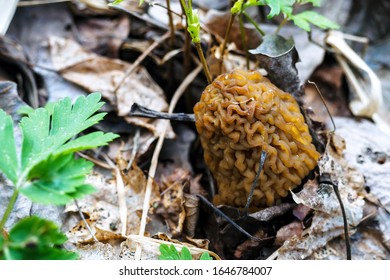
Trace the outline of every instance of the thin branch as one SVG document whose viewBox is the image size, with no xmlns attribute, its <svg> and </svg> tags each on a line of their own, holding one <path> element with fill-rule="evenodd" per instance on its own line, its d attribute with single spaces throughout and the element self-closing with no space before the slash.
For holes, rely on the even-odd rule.
<svg viewBox="0 0 390 280">
<path fill-rule="evenodd" d="M 250 193 L 248 197 L 246 205 L 243 211 L 243 215 L 247 216 L 248 214 L 248 210 L 250 206 L 253 196 L 254 190 L 258 183 L 258 182 L 261 172 L 263 169 L 264 164 L 267 154 L 265 151 L 262 151 L 261 153 L 259 166 L 256 174 L 255 179 L 251 187 Z"/>
<path fill-rule="evenodd" d="M 116 185 L 118 198 L 119 210 L 121 225 L 121 234 L 122 236 L 126 236 L 127 232 L 127 205 L 126 200 L 125 189 L 123 180 L 122 175 L 120 170 L 105 153 L 104 155 L 103 155 L 107 162 L 115 172 L 116 180 Z"/>
<path fill-rule="evenodd" d="M 327 173 L 323 173 L 320 178 L 320 184 L 327 184 L 332 186 L 336 195 L 338 202 L 339 202 L 342 213 L 344 229 L 344 233 L 346 246 L 346 252 L 347 260 L 351 260 L 352 258 L 349 232 L 348 229 L 348 223 L 344 205 L 339 192 L 338 185 L 332 181 L 329 174 Z"/>
<path fill-rule="evenodd" d="M 80 207 L 76 199 L 74 199 L 74 202 L 78 211 L 79 214 L 87 229 L 88 230 L 92 237 L 95 242 L 99 242 L 92 230 L 85 218 L 83 213 L 82 212 Z"/>
<path fill-rule="evenodd" d="M 175 121 L 180 121 L 195 122 L 195 119 L 194 114 L 178 113 L 168 113 L 152 110 L 142 106 L 136 103 L 135 102 L 132 106 L 130 111 L 128 115 L 131 117 L 141 117 L 155 119 L 167 119 Z"/>
<path fill-rule="evenodd" d="M 168 38 L 170 37 L 170 31 L 168 31 L 162 36 L 147 48 L 126 71 L 122 79 L 114 89 L 115 94 L 118 90 L 131 74 L 140 64 L 156 47 Z"/>
<path fill-rule="evenodd" d="M 317 92 L 319 95 L 323 103 L 330 118 L 332 123 L 333 129 L 334 130 L 329 133 L 334 133 L 336 130 L 336 126 L 332 116 L 329 109 L 321 92 L 315 82 L 313 82 L 309 80 L 308 79 L 308 83 L 312 85 L 316 88 Z"/>
<path fill-rule="evenodd" d="M 133 146 L 131 156 L 127 166 L 126 170 L 129 170 L 131 167 L 134 161 L 139 148 L 140 132 L 140 127 L 137 126 L 133 142 Z"/>
<path fill-rule="evenodd" d="M 247 232 L 245 229 L 240 226 L 234 221 L 219 209 L 216 207 L 209 201 L 204 197 L 201 195 L 197 194 L 196 196 L 202 200 L 206 205 L 213 209 L 214 212 L 223 218 L 239 231 L 249 238 L 253 240 L 263 242 L 268 240 L 273 239 L 273 237 L 269 237 L 262 239 L 256 237 Z"/>
<path fill-rule="evenodd" d="M 221 55 L 219 65 L 219 72 L 221 75 L 222 69 L 222 67 L 224 59 L 224 55 L 226 48 L 227 42 L 229 39 L 229 38 L 231 31 L 232 26 L 234 22 L 235 16 L 235 14 L 231 14 L 225 34 L 224 39 L 224 40 L 221 47 L 220 51 Z"/>
</svg>

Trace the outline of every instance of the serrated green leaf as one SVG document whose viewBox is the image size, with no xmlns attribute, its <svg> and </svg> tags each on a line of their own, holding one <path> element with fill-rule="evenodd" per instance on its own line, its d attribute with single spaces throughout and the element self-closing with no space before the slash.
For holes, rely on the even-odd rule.
<svg viewBox="0 0 390 280">
<path fill-rule="evenodd" d="M 93 132 L 82 136 L 61 146 L 62 147 L 57 150 L 56 149 L 56 153 L 62 153 L 75 152 L 89 149 L 101 146 L 107 145 L 108 143 L 109 142 L 118 137 L 119 136 L 113 133 L 104 133 L 99 131 L 97 132 Z"/>
<path fill-rule="evenodd" d="M 311 3 L 313 6 L 318 7 L 320 6 L 322 1 L 320 0 L 298 0 L 297 3 L 304 4 Z"/>
<path fill-rule="evenodd" d="M 159 248 L 161 254 L 160 255 L 159 259 L 162 260 L 180 260 L 180 258 L 179 254 L 174 245 L 167 246 L 169 245 L 166 244 L 161 244 Z"/>
<path fill-rule="evenodd" d="M 4 173 L 10 181 L 11 180 L 15 185 L 18 179 L 19 164 L 17 158 L 16 149 L 14 136 L 13 125 L 13 121 L 11 117 L 7 115 L 4 111 L 0 109 L 0 171 Z"/>
<path fill-rule="evenodd" d="M 204 254 L 203 252 L 200 258 L 200 260 L 213 260 L 213 259 L 209 254 L 208 252 L 204 252 Z"/>
<path fill-rule="evenodd" d="M 289 16 L 292 12 L 293 11 L 293 7 L 292 7 L 295 2 L 295 0 L 265 0 L 265 4 L 270 7 L 270 12 L 267 16 L 268 18 L 272 18 L 282 13 Z"/>
<path fill-rule="evenodd" d="M 190 260 L 194 259 L 192 257 L 192 255 L 187 247 L 184 246 L 181 251 L 180 254 L 180 259 L 183 260 Z"/>
<path fill-rule="evenodd" d="M 341 27 L 338 24 L 323 16 L 314 11 L 306 11 L 302 12 L 292 16 L 291 18 L 297 26 L 309 32 L 310 30 L 310 24 L 312 24 L 320 28 L 325 29 L 337 29 Z"/>
<path fill-rule="evenodd" d="M 58 205 L 65 204 L 76 198 L 80 198 L 87 194 L 93 192 L 94 188 L 85 184 L 85 176 L 91 172 L 93 165 L 92 163 L 83 159 L 79 159 L 75 160 L 73 154 L 61 154 L 59 155 L 51 156 L 46 160 L 42 161 L 31 169 L 27 178 L 29 182 L 20 190 L 22 194 L 30 198 L 32 201 L 44 204 L 54 204 Z"/>
<path fill-rule="evenodd" d="M 75 140 L 69 140 L 82 131 L 90 127 L 100 121 L 104 117 L 105 113 L 101 113 L 95 114 L 98 109 L 103 105 L 103 102 L 99 102 L 101 97 L 100 93 L 93 93 L 85 97 L 79 97 L 73 105 L 68 97 L 58 102 L 54 103 L 52 109 L 42 108 L 37 109 L 21 120 L 21 126 L 23 134 L 22 155 L 22 168 L 27 171 L 35 165 L 46 158 L 51 154 L 56 154 L 57 151 L 64 152 L 70 152 L 61 147 L 67 142 L 70 143 Z M 95 142 L 103 142 L 107 139 L 104 140 Z M 81 142 L 76 143 L 81 146 Z"/>
<path fill-rule="evenodd" d="M 35 260 L 39 259 L 52 260 L 64 260 L 77 259 L 77 254 L 63 250 L 55 247 L 62 245 L 67 239 L 65 235 L 59 231 L 58 226 L 52 222 L 33 216 L 21 220 L 16 224 L 13 227 L 10 231 L 8 240 L 3 240 L 3 241 L 0 247 L 0 256 L 4 259 L 22 260 L 20 259 L 29 260 Z"/>
</svg>

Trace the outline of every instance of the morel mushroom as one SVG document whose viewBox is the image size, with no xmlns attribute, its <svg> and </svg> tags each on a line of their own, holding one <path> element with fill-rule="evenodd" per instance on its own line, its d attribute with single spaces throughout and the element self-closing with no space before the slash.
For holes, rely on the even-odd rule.
<svg viewBox="0 0 390 280">
<path fill-rule="evenodd" d="M 270 206 L 279 202 L 282 197 L 286 197 L 289 191 L 301 184 L 303 179 L 315 168 L 320 155 L 315 148 L 305 120 L 296 101 L 292 95 L 281 90 L 256 71 L 235 70 L 229 74 L 220 75 L 203 92 L 200 100 L 194 107 L 196 126 L 204 152 L 204 158 L 216 180 L 218 187 L 218 193 L 214 198 L 214 204 L 224 204 L 244 208 L 259 166 L 260 155 L 263 150 L 268 154 L 257 186 L 254 191 L 252 206 L 259 207 Z"/>
</svg>

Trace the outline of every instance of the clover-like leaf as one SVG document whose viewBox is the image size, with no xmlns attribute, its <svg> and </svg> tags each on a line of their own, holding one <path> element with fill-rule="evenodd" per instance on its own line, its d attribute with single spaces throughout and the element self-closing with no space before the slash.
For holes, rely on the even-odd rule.
<svg viewBox="0 0 390 280">
<path fill-rule="evenodd" d="M 42 219 L 36 216 L 32 216 L 19 221 L 10 231 L 7 240 L 0 236 L 0 259 L 15 260 L 72 260 L 77 259 L 77 254 L 61 249 L 60 247 L 67 239 L 65 235 L 60 232 L 57 225 L 50 221 Z"/>
<path fill-rule="evenodd" d="M 34 166 L 29 173 L 27 178 L 28 182 L 25 186 L 20 189 L 21 193 L 28 197 L 33 201 L 43 204 L 56 204 L 58 205 L 65 204 L 76 198 L 80 198 L 87 194 L 93 193 L 96 190 L 91 186 L 85 183 L 85 178 L 87 174 L 89 174 L 93 166 L 92 163 L 83 159 L 79 159 L 75 160 L 73 154 L 60 154 L 58 155 L 54 155 Z"/>
<path fill-rule="evenodd" d="M 180 260 L 180 257 L 178 252 L 174 245 L 171 244 L 169 247 L 167 244 L 161 244 L 159 248 L 161 254 L 160 255 L 159 259 L 162 260 Z"/>
<path fill-rule="evenodd" d="M 19 163 L 17 157 L 15 142 L 14 135 L 14 128 L 12 118 L 6 114 L 3 110 L 0 109 L 0 171 L 4 173 L 10 181 L 11 180 L 15 185 L 18 179 Z"/>
<path fill-rule="evenodd" d="M 324 16 L 321 15 L 314 11 L 305 11 L 291 16 L 292 21 L 293 20 L 295 25 L 308 32 L 311 30 L 310 25 L 311 24 L 323 29 L 338 29 L 339 25 Z"/>
<path fill-rule="evenodd" d="M 56 103 L 49 108 L 40 108 L 35 110 L 26 117 L 21 120 L 21 126 L 23 134 L 22 154 L 21 159 L 22 165 L 22 169 L 29 171 L 32 167 L 52 154 L 71 152 L 82 150 L 86 147 L 91 148 L 107 144 L 108 142 L 119 136 L 111 133 L 105 134 L 94 134 L 95 137 L 93 143 L 89 142 L 90 138 L 84 136 L 82 140 L 76 138 L 76 140 L 70 140 L 79 133 L 102 120 L 106 113 L 101 113 L 95 114 L 100 107 L 105 103 L 99 102 L 102 96 L 98 93 L 93 93 L 85 97 L 79 97 L 73 105 L 68 97 Z"/>
</svg>

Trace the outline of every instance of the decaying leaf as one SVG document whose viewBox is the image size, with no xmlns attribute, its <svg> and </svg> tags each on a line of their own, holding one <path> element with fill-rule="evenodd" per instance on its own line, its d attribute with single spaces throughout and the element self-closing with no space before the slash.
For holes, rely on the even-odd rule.
<svg viewBox="0 0 390 280">
<path fill-rule="evenodd" d="M 291 238 L 294 238 L 294 236 L 300 238 L 302 234 L 303 230 L 303 226 L 301 222 L 295 221 L 294 221 L 289 224 L 280 228 L 277 233 L 275 241 L 276 246 L 277 245 L 281 245 L 287 240 Z"/>
<path fill-rule="evenodd" d="M 123 81 L 126 71 L 132 65 L 117 59 L 112 59 L 97 55 L 91 52 L 84 50 L 79 44 L 72 40 L 56 37 L 50 37 L 49 42 L 52 62 L 55 69 L 61 73 L 64 78 L 78 85 L 83 88 L 88 92 L 101 92 L 103 96 L 116 108 L 119 116 L 123 117 L 128 122 L 148 129 L 156 136 L 160 135 L 164 127 L 162 120 L 154 120 L 132 117 L 127 116 L 133 103 L 137 103 L 143 106 L 159 111 L 163 111 L 168 109 L 168 105 L 165 99 L 162 89 L 156 84 L 143 67 L 138 67 Z M 169 125 L 167 137 L 173 137 L 173 131 Z"/>
<path fill-rule="evenodd" d="M 170 176 L 162 180 L 160 185 L 161 199 L 156 209 L 156 213 L 162 216 L 167 224 L 173 236 L 181 235 L 183 231 L 186 219 L 187 219 L 186 225 L 191 228 L 185 232 L 190 231 L 189 236 L 194 236 L 195 227 L 199 213 L 198 212 L 198 204 L 199 200 L 195 197 L 189 194 L 185 195 L 185 188 L 189 191 L 191 177 L 188 171 L 181 169 L 176 169 Z"/>
<path fill-rule="evenodd" d="M 249 50 L 250 53 L 254 54 L 260 63 L 260 67 L 262 67 L 267 71 L 269 79 L 277 86 L 281 89 L 294 95 L 296 98 L 300 96 L 299 88 L 300 84 L 296 63 L 299 62 L 299 56 L 292 38 L 286 39 L 279 35 L 265 35 L 262 42 L 256 49 Z"/>
<path fill-rule="evenodd" d="M 279 259 L 304 259 L 312 255 L 314 251 L 324 246 L 331 240 L 339 236 L 342 236 L 344 232 L 340 206 L 332 186 L 327 184 L 316 185 L 310 182 L 304 186 L 302 191 L 297 194 L 293 194 L 294 202 L 303 204 L 315 210 L 311 225 L 307 230 L 305 235 L 301 238 L 295 236 L 287 240 L 279 250 Z M 331 179 L 338 187 L 346 212 L 348 224 L 353 227 L 358 225 L 363 217 L 363 210 L 364 202 L 363 197 L 359 194 L 363 193 L 364 183 L 362 175 L 354 169 L 335 151 L 329 146 L 327 150 L 319 161 L 319 166 L 320 174 L 328 173 Z M 350 235 L 354 232 L 350 229 Z"/>
<path fill-rule="evenodd" d="M 376 196 L 389 214 L 390 212 L 390 178 L 389 174 L 390 166 L 390 137 L 386 135 L 381 131 L 372 123 L 366 120 L 361 120 L 357 121 L 350 118 L 335 118 L 337 129 L 337 133 L 345 139 L 347 144 L 344 155 L 349 164 L 357 169 L 364 175 L 365 183 L 368 192 Z"/>
<path fill-rule="evenodd" d="M 84 47 L 89 50 L 99 54 L 114 58 L 118 57 L 120 47 L 126 39 L 130 31 L 130 22 L 129 17 L 123 15 L 117 18 L 95 18 L 97 17 L 89 18 L 81 18 L 76 23 L 79 33 L 79 39 Z"/>
</svg>

